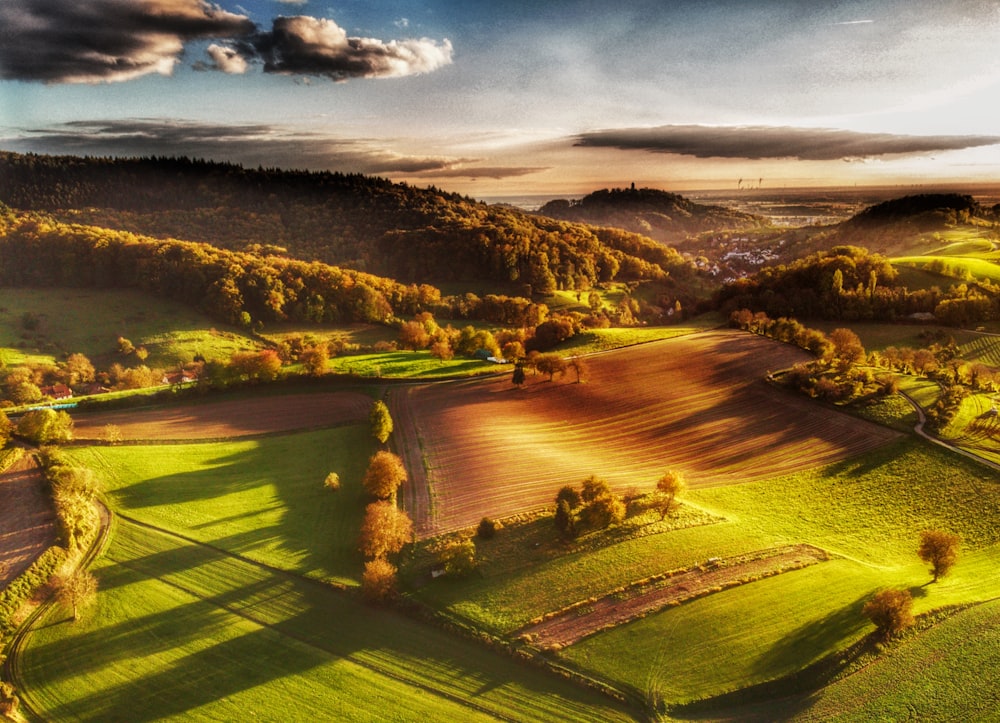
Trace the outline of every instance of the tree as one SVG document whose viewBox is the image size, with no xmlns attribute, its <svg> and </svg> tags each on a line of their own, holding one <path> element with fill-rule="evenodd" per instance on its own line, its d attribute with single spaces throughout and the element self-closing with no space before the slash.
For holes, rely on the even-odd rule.
<svg viewBox="0 0 1000 723">
<path fill-rule="evenodd" d="M 941 577 L 946 576 L 957 560 L 961 541 L 960 536 L 938 529 L 932 529 L 921 532 L 918 554 L 920 558 L 931 566 L 931 571 L 934 583 Z"/>
<path fill-rule="evenodd" d="M 575 538 L 577 534 L 576 522 L 574 514 L 566 500 L 560 500 L 557 504 L 554 521 L 557 530 L 563 539 L 568 540 Z"/>
<path fill-rule="evenodd" d="M 67 412 L 47 408 L 29 411 L 25 413 L 18 422 L 16 429 L 17 435 L 34 444 L 60 443 L 72 440 L 73 421 Z"/>
<path fill-rule="evenodd" d="M 53 576 L 51 582 L 56 592 L 56 599 L 62 604 L 71 609 L 74 621 L 79 619 L 80 610 L 93 602 L 96 598 L 98 584 L 96 578 L 86 570 L 79 569 L 71 574 L 63 576 Z"/>
<path fill-rule="evenodd" d="M 570 485 L 565 485 L 559 489 L 556 496 L 556 500 L 557 507 L 561 501 L 566 501 L 571 510 L 575 509 L 581 505 L 581 497 L 580 492 Z"/>
<path fill-rule="evenodd" d="M 657 490 L 659 497 L 657 501 L 657 507 L 662 521 L 670 512 L 674 504 L 676 497 L 683 493 L 686 488 L 686 480 L 681 472 L 674 470 L 669 470 L 661 476 L 657 483 Z"/>
<path fill-rule="evenodd" d="M 4 447 L 10 439 L 13 428 L 13 424 L 12 424 L 4 411 L 0 410 L 0 448 Z"/>
<path fill-rule="evenodd" d="M 367 506 L 361 528 L 359 543 L 359 549 L 366 557 L 378 558 L 399 552 L 413 538 L 413 529 L 412 522 L 407 514 L 388 501 L 378 501 Z"/>
<path fill-rule="evenodd" d="M 526 377 L 523 363 L 519 362 L 515 364 L 512 377 L 512 383 L 516 386 L 520 387 L 526 381 Z"/>
<path fill-rule="evenodd" d="M 438 562 L 443 566 L 446 574 L 452 576 L 461 577 L 469 574 L 477 567 L 475 542 L 469 538 L 446 540 L 436 550 Z"/>
<path fill-rule="evenodd" d="M 566 361 L 556 354 L 539 354 L 534 363 L 536 369 L 541 373 L 548 374 L 551 382 L 556 373 L 564 374 L 567 368 Z"/>
<path fill-rule="evenodd" d="M 380 450 L 371 457 L 363 481 L 364 488 L 373 496 L 380 499 L 394 498 L 398 487 L 407 480 L 407 474 L 401 458 L 391 452 Z"/>
<path fill-rule="evenodd" d="M 318 344 L 302 351 L 299 355 L 299 360 L 308 374 L 318 377 L 326 373 L 327 367 L 329 360 L 329 349 L 327 344 Z"/>
<path fill-rule="evenodd" d="M 430 348 L 430 352 L 432 356 L 438 359 L 442 362 L 451 360 L 455 355 L 450 343 L 446 340 L 440 340 L 433 343 Z"/>
<path fill-rule="evenodd" d="M 914 621 L 912 613 L 912 596 L 908 590 L 895 590 L 891 589 L 879 592 L 863 606 L 862 612 L 876 627 L 876 631 L 882 639 L 886 639 L 912 625 Z"/>
<path fill-rule="evenodd" d="M 124 437 L 120 427 L 117 425 L 108 423 L 103 428 L 102 436 L 105 442 L 113 445 L 122 442 Z"/>
<path fill-rule="evenodd" d="M 619 497 L 609 493 L 600 496 L 589 503 L 585 511 L 586 518 L 593 527 L 602 529 L 621 522 L 625 519 L 626 513 L 625 505 Z"/>
<path fill-rule="evenodd" d="M 498 529 L 498 523 L 488 517 L 483 517 L 477 527 L 476 535 L 481 539 L 487 540 L 491 539 L 495 536 Z"/>
<path fill-rule="evenodd" d="M 393 421 L 387 406 L 384 401 L 378 400 L 373 403 L 370 411 L 369 418 L 372 434 L 376 440 L 384 445 L 393 430 Z"/>
<path fill-rule="evenodd" d="M 593 475 L 592 475 L 582 482 L 581 497 L 583 502 L 589 504 L 597 499 L 611 494 L 610 487 L 606 481 Z"/>
<path fill-rule="evenodd" d="M 431 338 L 424 324 L 419 321 L 415 320 L 406 322 L 400 327 L 400 345 L 405 349 L 410 349 L 414 351 L 426 348 L 430 342 Z"/>
<path fill-rule="evenodd" d="M 22 720 L 18 713 L 20 705 L 20 700 L 13 685 L 7 682 L 0 681 L 0 715 L 8 718 L 12 720 Z M 0 663 L 4 658 L 0 656 Z"/>
<path fill-rule="evenodd" d="M 361 581 L 361 589 L 363 597 L 371 603 L 382 603 L 392 598 L 396 590 L 396 578 L 397 568 L 384 558 L 377 558 L 366 561 Z"/>
<path fill-rule="evenodd" d="M 339 491 L 341 486 L 340 477 L 338 473 L 334 472 L 330 472 L 326 477 L 324 481 L 324 487 L 332 491 Z"/>
<path fill-rule="evenodd" d="M 577 383 L 585 382 L 589 372 L 589 365 L 585 358 L 577 356 L 571 358 L 568 363 L 569 368 L 573 369 L 575 373 Z"/>
<path fill-rule="evenodd" d="M 848 366 L 857 363 L 865 358 L 866 352 L 858 335 L 850 329 L 838 328 L 830 332 L 829 339 L 833 346 L 833 358 Z"/>
<path fill-rule="evenodd" d="M 69 356 L 64 364 L 64 370 L 66 374 L 66 383 L 70 386 L 75 386 L 81 384 L 88 384 L 93 382 L 95 378 L 95 369 L 89 358 L 80 353 L 74 353 Z"/>
</svg>

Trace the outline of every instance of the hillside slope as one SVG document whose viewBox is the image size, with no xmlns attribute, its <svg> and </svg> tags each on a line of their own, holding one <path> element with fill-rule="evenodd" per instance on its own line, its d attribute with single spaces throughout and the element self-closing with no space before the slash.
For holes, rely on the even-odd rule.
<svg viewBox="0 0 1000 723">
<path fill-rule="evenodd" d="M 694 271 L 679 253 L 638 234 L 545 219 L 507 207 L 491 206 L 433 188 L 420 189 L 375 177 L 258 168 L 173 158 L 107 159 L 38 156 L 0 153 L 0 200 L 15 209 L 47 211 L 61 221 L 94 225 L 152 236 L 204 242 L 227 249 L 280 254 L 307 261 L 319 261 L 415 283 L 484 282 L 509 285 L 518 294 L 548 293 L 557 288 L 580 289 L 611 280 L 682 279 Z"/>
</svg>

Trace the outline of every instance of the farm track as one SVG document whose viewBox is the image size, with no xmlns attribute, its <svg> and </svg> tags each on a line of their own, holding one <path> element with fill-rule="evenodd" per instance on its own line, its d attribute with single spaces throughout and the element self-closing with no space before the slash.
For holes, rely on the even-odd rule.
<svg viewBox="0 0 1000 723">
<path fill-rule="evenodd" d="M 45 491 L 44 477 L 33 455 L 25 452 L 13 465 L 0 476 L 0 590 L 4 589 L 33 563 L 56 539 L 56 519 L 52 505 Z"/>
<path fill-rule="evenodd" d="M 765 375 L 808 358 L 801 350 L 744 333 L 712 331 L 592 356 L 587 383 L 533 376 L 521 389 L 513 387 L 508 377 L 412 387 L 410 400 L 427 465 L 435 475 L 435 515 L 417 526 L 431 534 L 473 526 L 484 516 L 500 517 L 549 505 L 559 486 L 578 483 L 592 473 L 604 478 L 619 491 L 651 489 L 665 468 L 683 469 L 692 488 L 757 480 L 829 463 L 876 448 L 897 437 L 899 433 L 868 423 L 765 384 Z"/>
<path fill-rule="evenodd" d="M 686 570 L 674 571 L 642 585 L 638 585 L 598 599 L 587 605 L 575 605 L 541 622 L 522 629 L 516 635 L 530 635 L 532 644 L 545 648 L 554 646 L 565 647 L 593 634 L 631 621 L 666 608 L 738 585 L 798 569 L 827 560 L 829 556 L 824 550 L 805 544 L 759 551 L 712 562 Z"/>
</svg>

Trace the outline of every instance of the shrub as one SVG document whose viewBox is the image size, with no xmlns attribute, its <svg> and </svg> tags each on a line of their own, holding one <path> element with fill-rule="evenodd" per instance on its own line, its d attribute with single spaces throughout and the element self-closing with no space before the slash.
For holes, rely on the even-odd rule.
<svg viewBox="0 0 1000 723">
<path fill-rule="evenodd" d="M 893 635 L 911 626 L 914 621 L 912 613 L 912 596 L 908 590 L 885 590 L 878 593 L 864 605 L 862 612 L 876 627 L 877 634 L 883 639 L 887 639 Z"/>
<path fill-rule="evenodd" d="M 341 486 L 339 474 L 335 472 L 330 472 L 326 477 L 324 481 L 324 487 L 332 491 L 339 491 Z"/>
<path fill-rule="evenodd" d="M 492 539 L 496 534 L 498 527 L 496 522 L 487 517 L 483 517 L 478 526 L 476 534 L 480 538 L 485 540 Z"/>
</svg>

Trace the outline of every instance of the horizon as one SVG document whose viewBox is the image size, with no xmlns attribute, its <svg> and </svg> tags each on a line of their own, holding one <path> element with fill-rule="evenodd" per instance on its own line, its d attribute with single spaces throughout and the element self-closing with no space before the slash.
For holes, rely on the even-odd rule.
<svg viewBox="0 0 1000 723">
<path fill-rule="evenodd" d="M 545 6 L 512 0 L 481 6 L 447 0 L 405 0 L 375 4 L 349 0 L 334 6 L 318 0 L 141 0 L 124 13 L 121 0 L 6 0 L 0 7 L 0 148 L 17 152 L 103 156 L 187 156 L 244 165 L 363 173 L 480 198 L 527 195 L 580 196 L 602 187 L 642 186 L 678 192 L 740 190 L 744 182 L 768 188 L 988 185 L 1000 177 L 1000 141 L 990 112 L 1000 89 L 1000 5 L 983 0 L 841 0 L 814 8 L 791 0 L 633 1 L 610 8 L 582 0 L 564 0 Z"/>
</svg>

